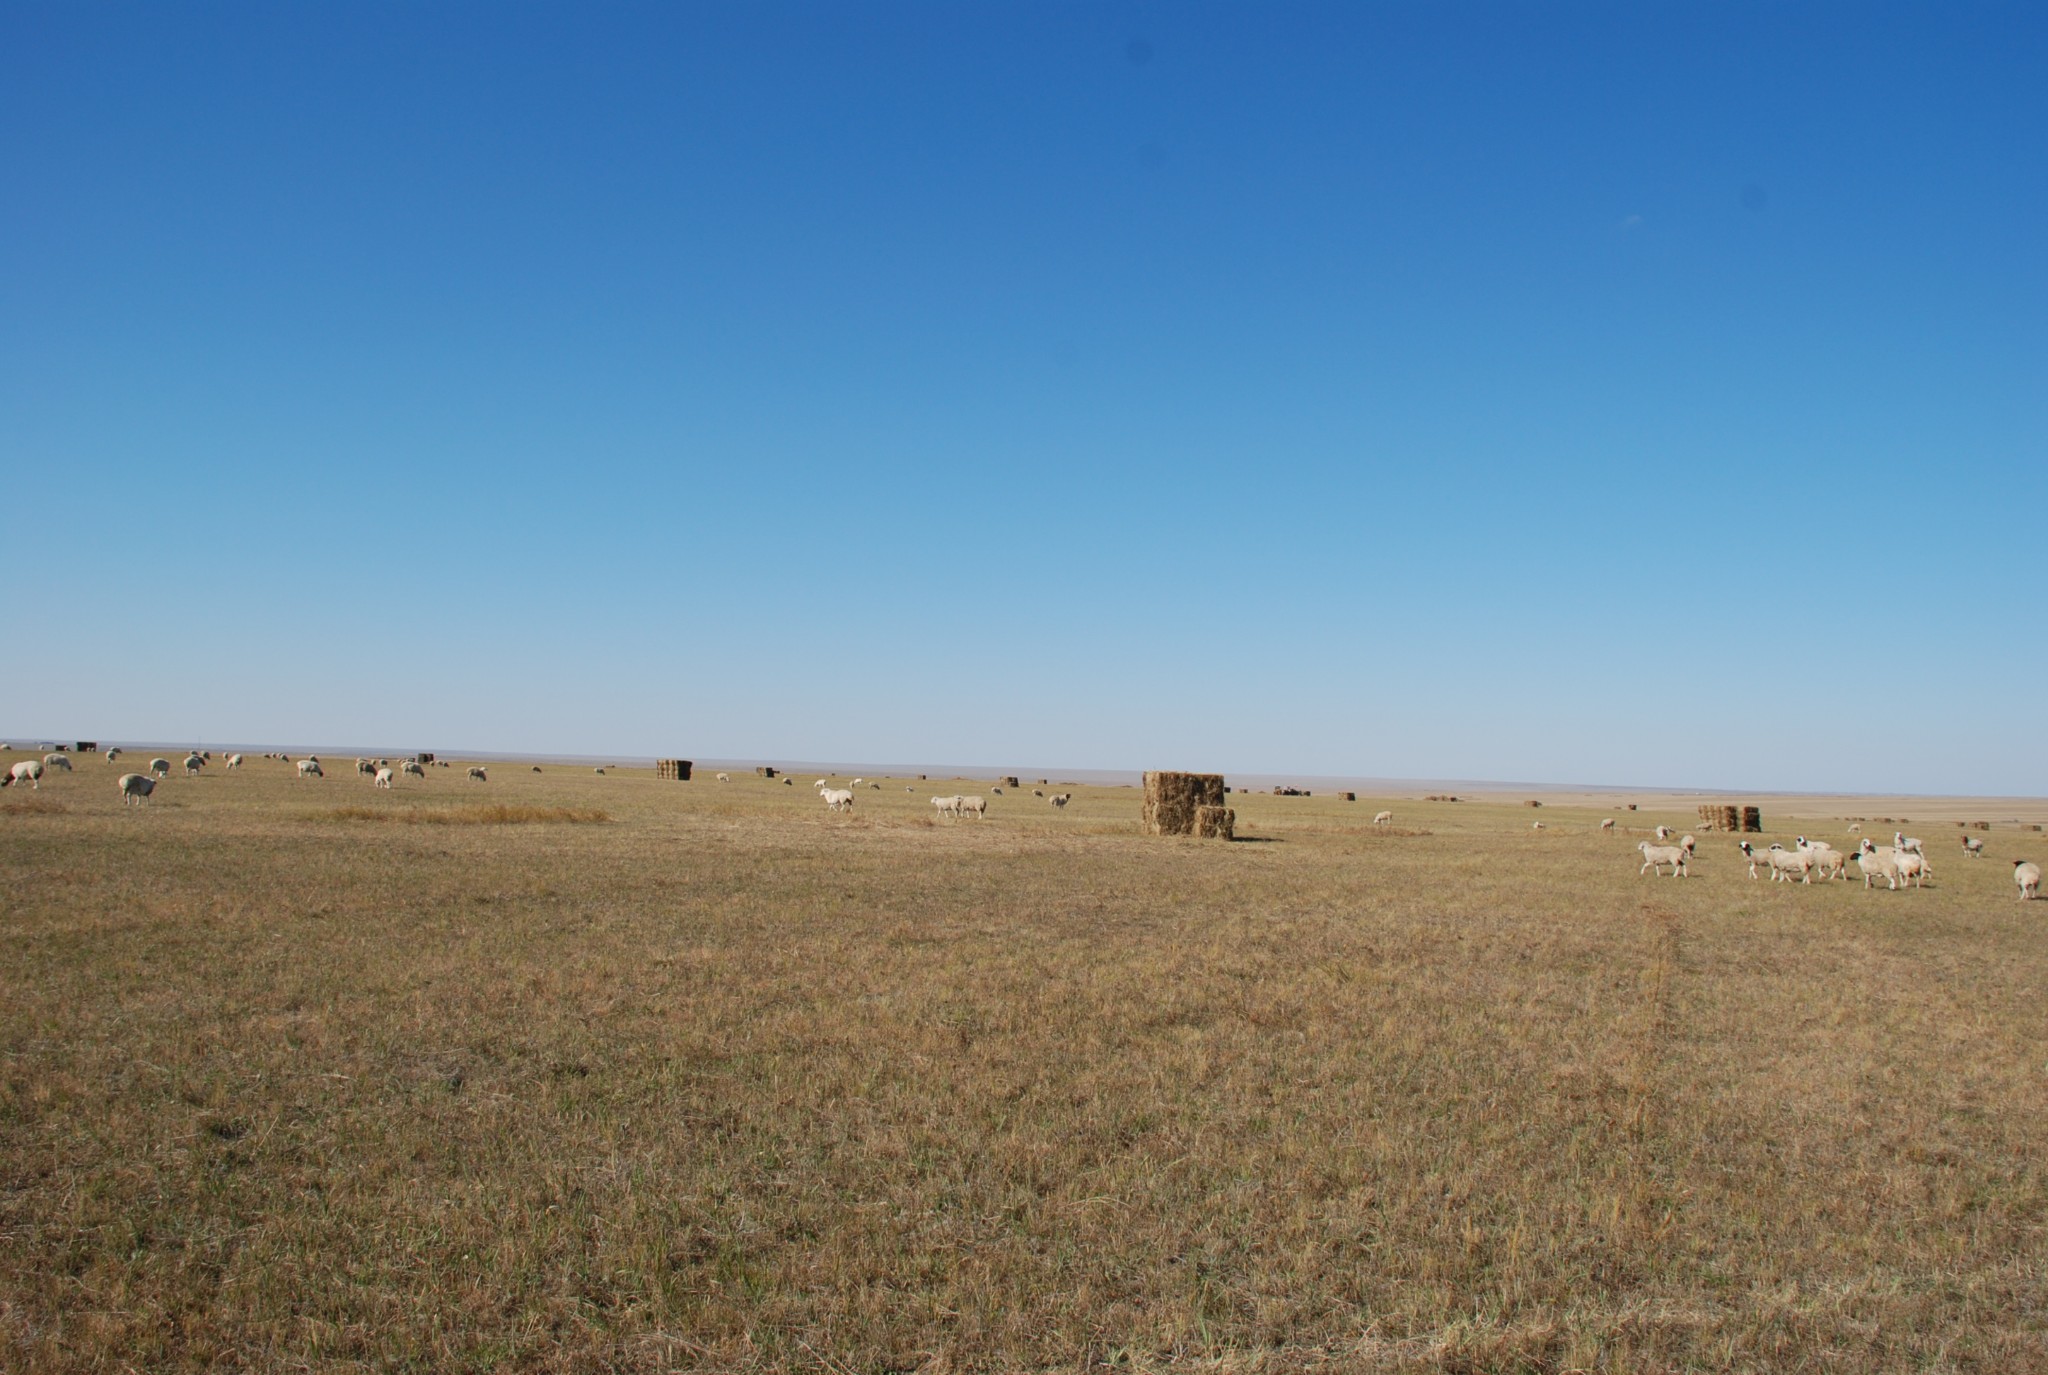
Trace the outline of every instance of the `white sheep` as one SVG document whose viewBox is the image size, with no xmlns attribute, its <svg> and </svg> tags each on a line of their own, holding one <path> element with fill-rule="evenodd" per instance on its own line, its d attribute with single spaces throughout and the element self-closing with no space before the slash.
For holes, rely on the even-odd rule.
<svg viewBox="0 0 2048 1375">
<path fill-rule="evenodd" d="M 150 772 L 159 777 L 167 776 L 172 768 L 168 758 L 156 757 L 151 760 L 148 767 Z"/>
<path fill-rule="evenodd" d="M 408 760 L 401 763 L 400 772 L 405 775 L 418 777 L 424 781 L 426 776 L 424 767 L 415 760 Z"/>
<path fill-rule="evenodd" d="M 2037 896 L 2041 880 L 2041 867 L 2033 862 L 2015 860 L 2014 865 L 2014 878 L 2019 891 L 2020 901 L 2031 900 Z"/>
<path fill-rule="evenodd" d="M 1394 818 L 1392 810 L 1382 810 L 1373 816 L 1373 825 L 1383 827 L 1391 825 Z"/>
<path fill-rule="evenodd" d="M 1859 835 L 1862 829 L 1861 824 L 1853 823 L 1847 827 L 1847 833 L 1851 835 Z"/>
<path fill-rule="evenodd" d="M 376 773 L 378 765 L 367 758 L 358 757 L 354 764 L 355 770 L 359 775 L 367 777 L 372 776 Z"/>
<path fill-rule="evenodd" d="M 374 785 L 381 789 L 389 790 L 393 785 L 395 778 L 393 771 L 389 766 L 376 768 L 373 778 Z"/>
<path fill-rule="evenodd" d="M 1795 848 L 1812 856 L 1815 866 L 1823 878 L 1837 878 L 1846 880 L 1847 857 L 1823 841 L 1810 841 L 1802 835 L 1795 838 Z"/>
<path fill-rule="evenodd" d="M 593 767 L 593 774 L 600 776 L 604 776 L 606 771 L 602 766 Z"/>
<path fill-rule="evenodd" d="M 45 754 L 42 761 L 47 768 L 54 769 L 60 769 L 67 772 L 71 772 L 73 768 L 72 762 L 68 756 L 60 752 Z"/>
<path fill-rule="evenodd" d="M 125 805 L 141 805 L 146 804 L 156 785 L 156 779 L 138 773 L 128 773 L 121 777 L 118 785 Z"/>
<path fill-rule="evenodd" d="M 224 769 L 231 770 L 239 769 L 243 762 L 243 755 L 239 753 L 230 753 L 224 761 Z"/>
<path fill-rule="evenodd" d="M 1896 859 L 1896 852 L 1890 847 L 1878 847 L 1866 837 L 1854 857 L 1862 873 L 1866 889 L 1873 887 L 1875 878 L 1885 878 L 1889 891 L 1899 888 L 1900 872 Z"/>
<path fill-rule="evenodd" d="M 481 766 L 470 766 L 467 770 L 467 778 L 472 781 L 487 782 L 487 773 L 485 768 Z"/>
<path fill-rule="evenodd" d="M 855 803 L 855 796 L 851 789 L 826 789 L 820 794 L 830 811 L 852 810 Z"/>
<path fill-rule="evenodd" d="M 1660 824 L 1655 827 L 1655 834 L 1658 841 L 1661 842 L 1669 840 L 1672 834 L 1672 828 L 1667 825 Z"/>
<path fill-rule="evenodd" d="M 106 761 L 110 763 L 115 761 L 122 755 L 123 751 L 117 747 L 111 747 L 105 751 Z"/>
<path fill-rule="evenodd" d="M 1613 833 L 1616 827 L 1616 821 L 1612 818 L 1605 818 L 1599 824 L 1599 829 L 1604 833 Z"/>
<path fill-rule="evenodd" d="M 1052 806 L 1057 809 L 1064 809 L 1072 799 L 1072 793 L 1053 794 L 1049 800 Z"/>
<path fill-rule="evenodd" d="M 1966 858 L 1974 859 L 1981 857 L 1984 847 L 1984 840 L 1964 834 L 1961 838 L 1961 842 Z"/>
<path fill-rule="evenodd" d="M 39 781 L 46 770 L 42 761 L 32 759 L 17 762 L 11 767 L 6 783 L 0 786 L 12 785 L 27 782 L 33 790 L 39 791 Z"/>
<path fill-rule="evenodd" d="M 1894 849 L 1902 853 L 1924 854 L 1921 838 L 1911 838 L 1903 836 L 1901 832 L 1895 832 L 1894 839 Z"/>
<path fill-rule="evenodd" d="M 1539 821 L 1532 823 L 1532 831 L 1541 831 L 1547 828 L 1545 824 Z"/>
<path fill-rule="evenodd" d="M 1917 851 L 1900 850 L 1895 852 L 1901 886 L 1906 885 L 1910 881 L 1913 887 L 1924 887 L 1924 880 L 1931 872 L 1931 868 L 1923 854 Z"/>
<path fill-rule="evenodd" d="M 718 772 L 715 776 L 716 781 L 723 783 L 730 782 L 730 774 L 726 772 Z"/>
<path fill-rule="evenodd" d="M 939 816 L 951 816 L 957 818 L 960 814 L 960 805 L 963 799 L 957 795 L 949 796 L 935 796 L 930 799 Z"/>
<path fill-rule="evenodd" d="M 1678 844 L 1690 854 L 1696 853 L 1697 843 L 1695 837 L 1688 833 L 1680 837 Z"/>
<path fill-rule="evenodd" d="M 309 757 L 296 762 L 296 775 L 301 778 L 310 777 L 325 777 L 318 759 Z"/>
<path fill-rule="evenodd" d="M 1644 841 L 1639 843 L 1638 848 L 1645 858 L 1638 873 L 1653 872 L 1661 875 L 1661 866 L 1665 864 L 1673 865 L 1673 877 L 1687 876 L 1688 851 L 1679 846 L 1660 846 Z"/>
<path fill-rule="evenodd" d="M 184 761 L 184 768 L 188 775 L 196 776 L 202 772 L 205 761 L 199 754 L 189 754 Z"/>
<path fill-rule="evenodd" d="M 1774 881 L 1793 881 L 1793 875 L 1797 874 L 1797 881 L 1810 884 L 1815 861 L 1811 853 L 1801 850 L 1786 850 L 1782 845 L 1773 844 L 1766 853 Z"/>
<path fill-rule="evenodd" d="M 960 797 L 959 802 L 959 812 L 963 817 L 970 814 L 979 819 L 985 819 L 987 804 L 985 799 L 977 795 Z"/>
<path fill-rule="evenodd" d="M 849 787 L 859 787 L 866 781 L 864 778 L 856 777 L 850 780 Z"/>
</svg>

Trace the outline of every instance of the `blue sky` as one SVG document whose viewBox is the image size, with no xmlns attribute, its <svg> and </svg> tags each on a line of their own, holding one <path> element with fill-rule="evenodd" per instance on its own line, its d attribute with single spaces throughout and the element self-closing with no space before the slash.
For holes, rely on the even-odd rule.
<svg viewBox="0 0 2048 1375">
<path fill-rule="evenodd" d="M 0 732 L 154 739 L 356 742 L 425 747 L 2040 795 L 2048 277 L 2048 14 L 2032 6 L 1032 5 L 20 5 L 0 7 L 0 475 L 13 533 L 0 546 L 0 604 L 10 624 L 60 628 L 0 686 Z"/>
</svg>

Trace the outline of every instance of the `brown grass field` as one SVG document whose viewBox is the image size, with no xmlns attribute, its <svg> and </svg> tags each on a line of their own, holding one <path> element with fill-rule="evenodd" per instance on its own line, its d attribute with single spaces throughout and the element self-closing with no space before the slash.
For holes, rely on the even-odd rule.
<svg viewBox="0 0 2048 1375">
<path fill-rule="evenodd" d="M 1237 795 L 1239 842 L 1143 839 L 1137 789 L 1081 788 L 1063 815 L 1028 794 L 993 798 L 987 822 L 937 823 L 928 796 L 986 786 L 893 781 L 831 817 L 807 785 L 507 765 L 470 784 L 459 765 L 379 793 L 340 765 L 307 782 L 272 760 L 163 782 L 150 808 L 123 808 L 114 781 L 134 756 L 0 794 L 0 1368 L 22 1371 L 403 1370 L 1975 1371 L 2048 1370 L 2048 905 L 2016 902 L 2011 859 L 2048 860 L 2043 804 L 1761 798 L 1773 840 L 1803 828 L 1847 847 L 1842 816 L 1911 815 L 1935 865 L 1923 891 L 1751 882 L 1729 837 L 1705 834 L 1694 879 L 1641 878 L 1632 845 L 1658 820 L 1696 830 L 1690 798 L 1458 802 Z M 1983 861 L 1963 860 L 1954 820 L 1992 819 Z"/>
</svg>

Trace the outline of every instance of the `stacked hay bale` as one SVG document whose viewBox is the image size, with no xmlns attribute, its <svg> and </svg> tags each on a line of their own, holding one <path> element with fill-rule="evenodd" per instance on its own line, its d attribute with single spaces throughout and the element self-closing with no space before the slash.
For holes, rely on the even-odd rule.
<svg viewBox="0 0 2048 1375">
<path fill-rule="evenodd" d="M 661 779 L 672 779 L 680 781 L 689 781 L 691 777 L 692 761 L 675 759 L 658 759 L 656 763 L 657 777 Z"/>
<path fill-rule="evenodd" d="M 1020 786 L 1019 778 L 1016 776 L 1005 776 L 998 780 L 1001 786 L 1003 786 L 1014 789 Z"/>
<path fill-rule="evenodd" d="M 766 779 L 774 779 L 780 774 L 777 768 L 770 766 L 757 766 L 754 771 L 757 775 Z"/>
<path fill-rule="evenodd" d="M 1234 810 L 1228 807 L 1204 805 L 1195 807 L 1192 834 L 1199 838 L 1218 838 L 1226 840 L 1234 840 Z"/>
<path fill-rule="evenodd" d="M 1356 802 L 1356 793 L 1352 791 L 1346 791 L 1339 794 L 1342 800 L 1349 802 Z"/>
<path fill-rule="evenodd" d="M 1735 832 L 1741 830 L 1741 817 L 1739 809 L 1735 806 L 1719 804 L 1702 804 L 1697 808 L 1700 825 L 1705 829 Z"/>
<path fill-rule="evenodd" d="M 1147 771 L 1143 778 L 1144 796 L 1142 817 L 1144 832 L 1153 835 L 1197 835 L 1197 812 L 1203 808 L 1227 814 L 1222 818 L 1211 816 L 1205 822 L 1211 829 L 1210 834 L 1217 834 L 1217 827 L 1234 827 L 1234 812 L 1223 806 L 1224 783 L 1223 776 L 1162 771 Z M 1231 832 L 1225 828 L 1220 833 L 1227 837 Z"/>
<path fill-rule="evenodd" d="M 1741 810 L 1741 827 L 1744 832 L 1751 833 L 1761 833 L 1763 829 L 1760 807 L 1754 806 L 1744 806 Z"/>
</svg>

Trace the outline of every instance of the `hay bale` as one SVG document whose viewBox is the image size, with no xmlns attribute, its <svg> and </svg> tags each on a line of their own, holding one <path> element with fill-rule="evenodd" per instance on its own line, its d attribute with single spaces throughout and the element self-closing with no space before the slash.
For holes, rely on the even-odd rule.
<svg viewBox="0 0 2048 1375">
<path fill-rule="evenodd" d="M 1002 786 L 1014 789 L 1020 786 L 1019 778 L 1016 776 L 1005 776 L 998 780 Z"/>
<path fill-rule="evenodd" d="M 1144 795 L 1142 817 L 1143 830 L 1150 835 L 1194 835 L 1196 809 L 1202 807 L 1221 807 L 1224 794 L 1223 776 L 1163 771 L 1147 771 L 1143 776 Z"/>
<path fill-rule="evenodd" d="M 1971 823 L 1971 828 L 1980 831 L 1989 831 L 1991 827 L 1989 821 L 1976 821 Z"/>
<path fill-rule="evenodd" d="M 1356 802 L 1356 793 L 1351 791 L 1346 791 L 1339 794 L 1342 800 L 1349 802 Z"/>
<path fill-rule="evenodd" d="M 1627 810 L 1632 812 L 1638 810 L 1638 804 L 1631 803 L 1627 805 Z"/>
<path fill-rule="evenodd" d="M 1193 822 L 1193 834 L 1198 838 L 1234 840 L 1234 809 L 1221 806 L 1202 805 L 1195 808 Z"/>
<path fill-rule="evenodd" d="M 1744 806 L 1741 810 L 1741 826 L 1743 831 L 1747 833 L 1761 833 L 1763 829 L 1760 807 L 1754 806 Z"/>
<path fill-rule="evenodd" d="M 1544 805 L 1542 801 L 1533 799 L 1525 801 L 1525 806 L 1532 808 L 1539 808 Z"/>
<path fill-rule="evenodd" d="M 679 781 L 690 781 L 693 761 L 673 759 L 658 759 L 655 764 L 658 779 L 671 779 Z"/>
</svg>

